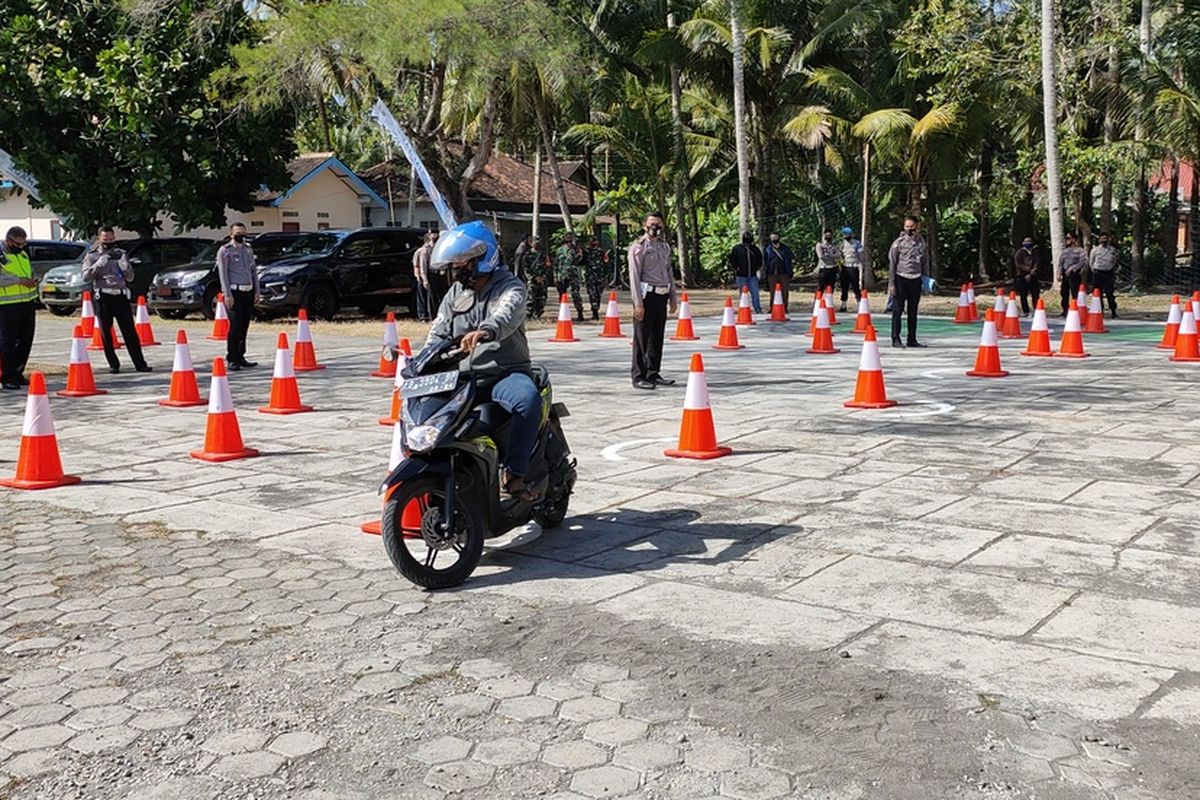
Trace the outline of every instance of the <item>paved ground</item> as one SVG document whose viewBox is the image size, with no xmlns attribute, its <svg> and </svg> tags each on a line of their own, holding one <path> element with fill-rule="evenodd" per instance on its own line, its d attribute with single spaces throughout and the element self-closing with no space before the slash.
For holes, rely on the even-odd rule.
<svg viewBox="0 0 1200 800">
<path fill-rule="evenodd" d="M 853 388 L 859 340 L 839 331 L 840 356 L 804 356 L 798 325 L 743 330 L 744 352 L 715 353 L 713 320 L 699 320 L 719 435 L 736 453 L 715 463 L 667 462 L 659 453 L 676 432 L 683 389 L 636 395 L 627 385 L 628 343 L 589 338 L 576 346 L 549 345 L 538 331 L 534 350 L 551 366 L 582 476 L 565 528 L 490 556 L 463 590 L 426 595 L 391 571 L 378 540 L 358 533 L 357 523 L 376 515 L 390 432 L 374 422 L 387 409 L 388 382 L 367 377 L 378 349 L 374 339 L 318 338 L 324 372 L 300 377 L 303 397 L 320 411 L 287 419 L 261 416 L 270 370 L 231 377 L 245 437 L 264 457 L 220 466 L 187 459 L 202 437 L 205 410 L 162 410 L 170 348 L 154 348 L 154 376 L 97 374 L 109 397 L 53 401 L 64 462 L 85 484 L 45 493 L 0 493 L 0 796 L 62 798 L 390 798 L 463 797 L 822 798 L 1184 798 L 1200 796 L 1200 539 L 1200 368 L 1166 362 L 1153 327 L 1128 323 L 1087 341 L 1095 356 L 1082 362 L 1018 359 L 1014 343 L 1003 344 L 1009 379 L 966 379 L 979 331 L 932 320 L 923 328 L 929 351 L 883 351 L 889 389 L 900 408 L 858 413 L 840 407 Z M 0 396 L 0 472 L 11 473 L 24 398 Z M 58 362 L 67 354 L 66 324 L 42 319 L 37 359 Z M 693 345 L 670 343 L 667 367 L 681 379 Z M 254 341 L 265 366 L 274 337 L 262 332 Z M 198 341 L 198 364 L 219 351 Z"/>
</svg>

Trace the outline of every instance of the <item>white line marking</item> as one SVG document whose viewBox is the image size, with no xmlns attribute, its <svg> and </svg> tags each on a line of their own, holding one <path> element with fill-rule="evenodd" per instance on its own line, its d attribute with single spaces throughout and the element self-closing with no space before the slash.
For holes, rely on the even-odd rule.
<svg viewBox="0 0 1200 800">
<path fill-rule="evenodd" d="M 926 411 L 906 413 L 901 412 L 891 414 L 888 416 L 907 417 L 924 417 L 950 413 L 956 410 L 956 406 L 943 402 L 923 400 L 914 400 L 911 404 L 931 406 L 930 410 Z M 901 406 L 910 404 L 907 402 L 902 402 Z"/>
<path fill-rule="evenodd" d="M 605 460 L 614 461 L 622 461 L 626 459 L 619 455 L 621 450 L 648 444 L 668 442 L 674 441 L 674 438 L 658 438 L 656 439 L 640 439 L 617 443 L 603 449 L 601 455 Z"/>
</svg>

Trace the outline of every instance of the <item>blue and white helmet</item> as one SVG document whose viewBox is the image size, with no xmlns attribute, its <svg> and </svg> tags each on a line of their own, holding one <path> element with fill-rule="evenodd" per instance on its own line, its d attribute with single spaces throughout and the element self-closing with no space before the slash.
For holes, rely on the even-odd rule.
<svg viewBox="0 0 1200 800">
<path fill-rule="evenodd" d="M 842 234 L 846 236 L 852 235 L 853 231 L 851 227 L 847 226 L 842 228 Z"/>
<path fill-rule="evenodd" d="M 439 267 L 462 263 L 476 259 L 474 270 L 479 275 L 493 272 L 500 264 L 500 255 L 496 238 L 492 232 L 483 222 L 474 221 L 459 225 L 440 235 L 430 255 L 430 266 Z"/>
</svg>

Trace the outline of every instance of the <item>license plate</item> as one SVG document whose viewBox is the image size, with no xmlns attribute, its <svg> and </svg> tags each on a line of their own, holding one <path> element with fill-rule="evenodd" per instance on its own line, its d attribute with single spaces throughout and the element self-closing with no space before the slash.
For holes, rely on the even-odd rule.
<svg viewBox="0 0 1200 800">
<path fill-rule="evenodd" d="M 458 371 L 450 371 L 409 379 L 405 379 L 402 386 L 402 392 L 405 399 L 450 392 L 457 388 L 459 376 Z"/>
<path fill-rule="evenodd" d="M 160 287 L 157 289 L 157 293 L 160 298 L 165 298 L 173 296 L 173 289 L 169 287 Z"/>
<path fill-rule="evenodd" d="M 42 292 L 46 294 L 52 294 L 57 292 L 58 290 L 56 287 L 48 285 L 42 285 Z"/>
</svg>

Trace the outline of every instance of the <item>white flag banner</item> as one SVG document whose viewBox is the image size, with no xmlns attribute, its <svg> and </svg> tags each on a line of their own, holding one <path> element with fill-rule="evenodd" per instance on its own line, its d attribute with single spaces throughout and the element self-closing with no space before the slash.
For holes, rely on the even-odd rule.
<svg viewBox="0 0 1200 800">
<path fill-rule="evenodd" d="M 430 176 L 413 143 L 405 133 L 386 104 L 381 100 L 377 100 L 371 110 L 370 115 L 399 146 L 412 166 L 426 193 L 433 203 L 445 229 L 453 229 L 457 224 L 456 217 Z"/>
<path fill-rule="evenodd" d="M 29 174 L 17 169 L 10 154 L 0 148 L 0 174 L 6 177 L 19 186 L 36 199 L 40 200 L 40 194 L 36 180 Z"/>
</svg>

